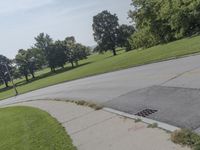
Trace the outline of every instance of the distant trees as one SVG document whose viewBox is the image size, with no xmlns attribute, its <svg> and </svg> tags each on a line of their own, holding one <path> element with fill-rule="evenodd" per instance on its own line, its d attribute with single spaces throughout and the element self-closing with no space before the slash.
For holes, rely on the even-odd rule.
<svg viewBox="0 0 200 150">
<path fill-rule="evenodd" d="M 79 65 L 79 61 L 83 59 L 87 59 L 87 56 L 91 54 L 90 53 L 91 49 L 81 44 L 76 42 L 75 38 L 73 36 L 65 38 L 65 40 L 61 41 L 62 40 L 53 41 L 53 40 L 48 34 L 40 33 L 35 39 L 36 42 L 33 47 L 30 48 L 25 50 L 26 49 L 20 49 L 16 55 L 14 60 L 11 60 L 6 57 L 2 55 L 0 55 L 0 84 L 6 83 L 5 84 L 5 86 L 8 87 L 8 82 L 11 80 L 9 75 L 8 74 L 8 70 L 14 78 L 19 78 L 23 75 L 28 83 L 29 79 L 30 74 L 33 78 L 35 78 L 35 71 L 42 68 L 47 66 L 50 67 L 51 71 L 54 72 L 56 71 L 56 68 L 64 68 L 65 63 L 69 63 L 73 66 L 71 67 L 77 66 Z"/>
<path fill-rule="evenodd" d="M 81 44 L 76 42 L 74 37 L 68 37 L 64 40 L 63 41 L 57 40 L 59 41 L 53 41 L 51 37 L 47 34 L 41 33 L 36 37 L 35 38 L 36 42 L 32 48 L 26 50 L 22 49 L 20 49 L 15 57 L 14 62 L 16 64 L 16 68 L 14 68 L 13 76 L 17 78 L 21 76 L 25 77 L 26 81 L 29 81 L 29 75 L 31 75 L 33 79 L 34 77 L 35 79 L 35 71 L 39 69 L 42 69 L 43 67 L 48 65 L 51 69 L 52 72 L 56 72 L 56 68 L 62 67 L 63 68 L 66 63 L 71 63 L 73 68 L 75 63 L 76 66 L 78 66 L 78 62 L 83 59 L 86 59 L 89 54 L 90 56 L 90 51 L 89 47 L 87 47 Z M 4 76 L 5 70 L 6 72 L 5 67 L 0 65 L 0 69 L 1 73 L 0 77 L 1 81 L 5 82 L 6 86 L 8 86 L 7 83 L 9 81 L 8 76 Z M 9 65 L 11 61 L 5 57 L 0 55 L 0 60 Z"/>
<path fill-rule="evenodd" d="M 45 58 L 47 65 L 52 69 L 50 70 L 55 71 L 55 68 L 60 67 L 62 67 L 63 68 L 66 62 L 71 63 L 72 65 L 73 68 L 75 63 L 77 65 L 78 65 L 78 61 L 84 59 L 86 59 L 89 54 L 89 50 L 88 47 L 85 46 L 76 42 L 75 38 L 73 36 L 65 38 L 66 39 L 62 41 L 58 41 L 60 40 L 54 42 L 50 36 L 47 34 L 41 33 L 34 39 L 36 40 L 35 47 L 39 50 L 41 50 L 40 55 L 42 58 L 44 55 L 44 60 Z"/>
</svg>

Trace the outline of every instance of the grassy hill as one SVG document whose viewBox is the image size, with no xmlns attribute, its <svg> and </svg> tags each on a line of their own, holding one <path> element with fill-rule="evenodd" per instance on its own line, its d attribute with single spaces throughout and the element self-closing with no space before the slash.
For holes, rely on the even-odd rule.
<svg viewBox="0 0 200 150">
<path fill-rule="evenodd" d="M 92 55 L 86 60 L 80 61 L 80 65 L 75 68 L 71 68 L 70 65 L 66 65 L 64 69 L 57 70 L 57 73 L 51 73 L 48 68 L 43 70 L 36 73 L 36 79 L 32 80 L 28 83 L 23 79 L 13 81 L 17 84 L 17 88 L 20 94 L 24 93 L 41 88 L 60 83 L 81 78 L 98 74 L 119 70 L 146 64 L 175 58 L 200 52 L 200 36 L 195 36 L 197 37 L 188 38 L 180 40 L 166 44 L 156 46 L 151 48 L 140 50 L 136 50 L 128 52 L 122 51 L 124 50 L 119 50 L 117 56 L 112 56 L 112 53 L 108 52 L 100 55 L 96 54 Z M 3 86 L 0 86 L 0 99 L 4 99 L 15 95 L 13 89 L 7 89 Z"/>
</svg>

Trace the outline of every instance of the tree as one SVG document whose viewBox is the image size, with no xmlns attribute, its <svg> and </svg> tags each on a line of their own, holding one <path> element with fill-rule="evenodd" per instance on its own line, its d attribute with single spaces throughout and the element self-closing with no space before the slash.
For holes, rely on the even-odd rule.
<svg viewBox="0 0 200 150">
<path fill-rule="evenodd" d="M 27 52 L 25 50 L 21 49 L 17 52 L 19 53 L 15 56 L 15 61 L 22 76 L 23 75 L 25 77 L 26 81 L 28 81 L 28 77 L 29 73 L 26 59 L 28 58 L 26 58 Z"/>
<path fill-rule="evenodd" d="M 78 66 L 78 63 L 80 60 L 87 59 L 88 54 L 87 51 L 88 51 L 87 47 L 79 43 L 78 43 L 76 44 L 75 45 L 75 46 L 72 52 L 73 54 L 73 59 L 74 57 L 73 61 L 75 62 L 76 66 Z"/>
<path fill-rule="evenodd" d="M 18 52 L 18 53 L 15 58 L 16 64 L 17 64 L 22 75 L 24 75 L 26 79 L 27 82 L 28 80 L 28 74 L 30 73 L 32 76 L 32 78 L 36 78 L 35 77 L 34 73 L 36 69 L 36 61 L 34 55 L 33 55 L 31 50 L 26 50 L 20 49 Z"/>
<path fill-rule="evenodd" d="M 22 63 L 22 65 L 21 63 L 18 67 L 20 74 L 24 76 L 27 82 L 29 81 L 28 77 L 29 73 L 28 69 L 26 65 Z"/>
<path fill-rule="evenodd" d="M 132 25 L 128 25 L 122 24 L 124 25 L 120 25 L 118 31 L 118 46 L 122 47 L 126 47 L 126 50 L 129 51 L 130 49 L 130 45 L 128 40 L 132 34 L 133 34 L 135 30 L 133 26 Z"/>
<path fill-rule="evenodd" d="M 74 59 L 73 50 L 75 47 L 76 40 L 75 39 L 72 35 L 71 37 L 66 37 L 64 41 L 63 40 L 64 47 L 65 45 L 65 49 L 66 61 L 70 63 L 71 63 L 72 67 L 74 67 Z"/>
<path fill-rule="evenodd" d="M 53 43 L 53 42 L 52 38 L 47 34 L 41 33 L 36 37 L 35 36 L 36 44 L 35 42 L 35 47 L 44 51 L 45 51 L 45 50 L 49 45 Z"/>
<path fill-rule="evenodd" d="M 200 32 L 200 1 L 198 0 L 177 0 L 169 2 L 171 3 L 171 17 L 169 21 L 170 26 L 175 32 L 175 38 L 178 39 L 186 36 L 190 36 L 192 35 Z"/>
<path fill-rule="evenodd" d="M 145 27 L 147 28 L 143 28 L 134 33 L 129 39 L 129 44 L 131 45 L 131 49 L 143 48 L 147 48 L 153 46 L 157 43 L 159 39 L 150 31 L 149 27 Z"/>
<path fill-rule="evenodd" d="M 66 62 L 65 48 L 62 41 L 57 41 L 54 43 L 49 45 L 46 50 L 46 56 L 48 64 L 52 71 L 55 71 L 55 68 L 58 67 L 64 67 L 64 65 Z"/>
<path fill-rule="evenodd" d="M 8 86 L 8 82 L 10 81 L 10 79 L 9 75 L 8 70 L 11 71 L 11 60 L 10 60 L 6 57 L 2 55 L 0 55 L 0 77 L 1 81 L 5 84 L 6 87 L 10 87 Z"/>
<path fill-rule="evenodd" d="M 105 51 L 101 49 L 101 48 L 98 44 L 95 48 L 94 46 L 93 52 L 101 54 L 103 54 Z"/>
<path fill-rule="evenodd" d="M 19 69 L 16 64 L 12 69 L 12 73 L 13 79 L 17 79 L 22 77 L 22 74 L 21 74 Z"/>
<path fill-rule="evenodd" d="M 97 43 L 98 45 L 103 51 L 112 50 L 114 56 L 116 55 L 116 51 L 115 49 L 117 45 L 117 33 L 119 25 L 118 22 L 118 16 L 117 18 L 116 14 L 111 14 L 111 13 L 107 11 L 104 11 L 100 13 L 93 17 L 93 23 L 94 39 Z"/>
<path fill-rule="evenodd" d="M 77 67 L 79 61 L 83 59 L 86 59 L 89 54 L 90 50 L 89 48 L 79 43 L 76 43 L 76 41 L 74 37 L 72 36 L 73 37 L 68 37 L 63 41 L 64 47 L 65 45 L 65 49 L 66 61 L 70 63 L 71 63 L 72 67 L 74 67 L 74 63 L 75 63 Z"/>
<path fill-rule="evenodd" d="M 33 61 L 35 62 L 35 69 L 43 69 L 41 68 L 45 65 L 43 64 L 46 64 L 46 58 L 43 53 L 41 49 L 35 48 L 33 47 L 29 49 L 26 51 L 30 54 L 33 59 L 34 57 Z"/>
<path fill-rule="evenodd" d="M 49 45 L 53 44 L 53 40 L 49 35 L 44 33 L 40 33 L 36 38 L 35 36 L 36 43 L 34 44 L 35 48 L 39 50 L 39 51 L 36 52 L 40 53 L 40 57 L 42 58 L 45 63 L 43 64 L 44 66 L 47 62 L 46 61 L 47 54 L 48 52 L 47 47 L 49 47 Z"/>
</svg>

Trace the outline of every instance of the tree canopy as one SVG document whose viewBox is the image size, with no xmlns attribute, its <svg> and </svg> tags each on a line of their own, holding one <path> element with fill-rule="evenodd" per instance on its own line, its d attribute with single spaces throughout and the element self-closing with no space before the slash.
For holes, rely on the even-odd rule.
<svg viewBox="0 0 200 150">
<path fill-rule="evenodd" d="M 90 55 L 89 51 L 91 50 L 87 47 L 79 43 L 76 43 L 76 41 L 74 37 L 73 36 L 71 37 L 67 37 L 63 42 L 63 43 L 65 47 L 65 49 L 66 61 L 72 64 L 72 67 L 74 67 L 74 62 L 77 66 L 78 64 L 78 62 L 83 59 L 86 59 L 88 55 Z"/>
<path fill-rule="evenodd" d="M 40 61 L 35 57 L 34 56 L 35 49 L 31 49 L 27 50 L 20 49 L 18 52 L 18 53 L 15 58 L 16 63 L 18 66 L 20 73 L 25 76 L 25 77 L 28 82 L 28 77 L 29 73 L 31 74 L 34 79 L 35 77 L 34 73 L 37 68 L 37 66 L 41 65 L 42 64 L 35 65 L 38 63 L 40 63 Z"/>
<path fill-rule="evenodd" d="M 133 48 L 144 47 L 149 47 L 157 44 L 169 42 L 178 39 L 195 34 L 198 34 L 200 31 L 200 1 L 198 0 L 142 0 L 132 0 L 132 5 L 135 9 L 129 12 L 129 17 L 132 18 L 136 28 L 136 32 L 133 35 L 131 39 Z"/>
<path fill-rule="evenodd" d="M 127 51 L 131 50 L 131 48 L 128 40 L 130 37 L 135 31 L 134 27 L 131 25 L 127 25 L 123 24 L 119 26 L 117 36 L 118 37 L 117 44 L 119 47 L 124 47 L 126 48 L 126 52 Z"/>
<path fill-rule="evenodd" d="M 111 14 L 110 12 L 106 11 L 102 11 L 102 12 L 93 17 L 93 23 L 94 39 L 95 40 L 102 51 L 112 50 L 114 56 L 115 54 L 116 56 L 116 50 L 115 50 L 117 43 L 117 36 L 118 26 L 119 28 L 118 18 L 116 14 Z"/>
<path fill-rule="evenodd" d="M 46 49 L 46 57 L 48 64 L 52 71 L 55 71 L 55 68 L 58 67 L 64 67 L 65 62 L 66 64 L 65 48 L 62 42 L 61 41 L 57 41 L 49 45 Z"/>
</svg>

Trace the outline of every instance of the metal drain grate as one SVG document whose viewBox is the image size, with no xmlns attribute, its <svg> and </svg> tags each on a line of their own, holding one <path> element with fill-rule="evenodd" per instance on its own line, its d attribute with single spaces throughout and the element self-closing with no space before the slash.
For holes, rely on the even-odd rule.
<svg viewBox="0 0 200 150">
<path fill-rule="evenodd" d="M 142 117 L 146 117 L 158 111 L 159 110 L 146 109 L 143 110 L 135 114 L 136 115 Z"/>
</svg>

